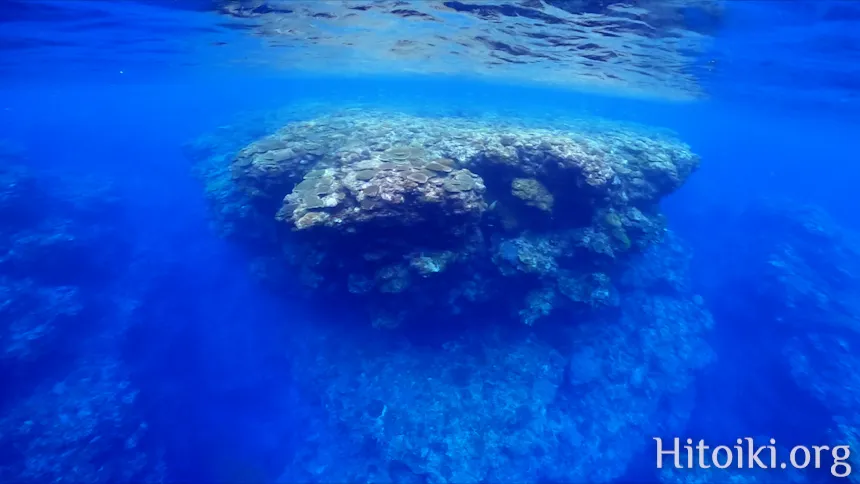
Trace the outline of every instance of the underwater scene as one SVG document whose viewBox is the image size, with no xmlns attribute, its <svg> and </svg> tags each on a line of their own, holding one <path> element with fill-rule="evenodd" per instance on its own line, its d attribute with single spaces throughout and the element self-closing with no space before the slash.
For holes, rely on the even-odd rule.
<svg viewBox="0 0 860 484">
<path fill-rule="evenodd" d="M 0 483 L 284 483 L 860 483 L 860 81 L 860 1 L 829 0 L 0 0 Z"/>
</svg>

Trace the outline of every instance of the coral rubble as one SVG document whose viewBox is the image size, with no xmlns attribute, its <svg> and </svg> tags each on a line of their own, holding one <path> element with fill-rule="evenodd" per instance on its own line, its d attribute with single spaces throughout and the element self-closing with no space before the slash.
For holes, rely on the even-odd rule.
<svg viewBox="0 0 860 484">
<path fill-rule="evenodd" d="M 258 273 L 279 273 L 289 264 L 313 293 L 363 300 L 376 324 L 391 327 L 431 311 L 446 316 L 501 293 L 516 303 L 509 309 L 529 325 L 563 306 L 616 307 L 619 262 L 662 239 L 665 229 L 657 202 L 680 186 L 698 166 L 698 159 L 685 144 L 666 135 L 586 119 L 556 128 L 530 128 L 502 120 L 484 121 L 455 118 L 425 118 L 381 112 L 349 110 L 290 123 L 240 149 L 226 170 L 224 156 L 199 155 L 210 183 L 210 197 L 225 226 L 249 228 L 242 236 L 259 258 Z M 437 304 L 441 294 L 452 304 Z"/>
</svg>

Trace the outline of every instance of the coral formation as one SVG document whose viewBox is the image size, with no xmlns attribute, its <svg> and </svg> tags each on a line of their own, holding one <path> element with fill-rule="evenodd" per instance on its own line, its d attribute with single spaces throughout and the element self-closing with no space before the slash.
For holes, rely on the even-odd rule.
<svg viewBox="0 0 860 484">
<path fill-rule="evenodd" d="M 149 433 L 148 427 L 134 407 L 137 391 L 123 374 L 122 363 L 112 359 L 96 358 L 75 363 L 70 372 L 57 380 L 40 383 L 27 397 L 11 406 L 0 420 L 0 447 L 4 452 L 4 459 L 0 466 L 0 479 L 4 482 L 38 483 L 45 482 L 162 482 L 165 470 L 161 461 L 142 445 L 142 441 Z"/>
<path fill-rule="evenodd" d="M 210 181 L 210 199 L 227 226 L 250 228 L 241 236 L 267 264 L 295 265 L 294 274 L 301 274 L 308 292 L 364 298 L 371 319 L 396 307 L 401 320 L 413 320 L 429 311 L 445 314 L 462 309 L 463 299 L 456 305 L 438 305 L 433 295 L 447 293 L 446 299 L 458 299 L 457 294 L 475 290 L 469 274 L 481 278 L 487 295 L 503 293 L 516 303 L 509 309 L 530 324 L 562 306 L 615 307 L 619 262 L 661 240 L 665 229 L 657 204 L 662 197 L 677 189 L 698 165 L 698 159 L 686 145 L 666 135 L 592 120 L 575 121 L 556 127 L 534 128 L 500 120 L 493 122 L 455 118 L 426 118 L 382 112 L 348 110 L 290 123 L 238 150 L 230 162 L 219 150 L 202 150 L 195 156 Z M 429 261 L 426 254 L 446 253 L 443 264 Z"/>
<path fill-rule="evenodd" d="M 547 212 L 552 212 L 552 207 L 554 199 L 552 195 L 538 180 L 525 178 L 515 178 L 512 183 L 512 194 L 516 197 L 524 201 L 526 205 L 534 207 Z"/>
<path fill-rule="evenodd" d="M 431 172 L 413 164 L 409 166 L 380 161 L 375 163 L 359 163 L 336 169 L 309 171 L 284 199 L 284 205 L 275 218 L 291 222 L 299 230 L 322 227 L 355 234 L 362 232 L 365 239 L 372 239 L 374 233 L 392 227 L 442 231 L 457 229 L 459 219 L 464 219 L 464 224 L 479 219 L 486 207 L 482 197 L 484 189 L 479 178 L 467 170 L 458 170 L 447 173 Z"/>
<path fill-rule="evenodd" d="M 372 329 L 357 328 L 346 336 L 340 329 L 316 327 L 303 332 L 289 348 L 296 361 L 294 378 L 320 398 L 329 415 L 329 424 L 342 439 L 338 442 L 322 441 L 327 432 L 319 428 L 282 476 L 284 482 L 606 482 L 620 477 L 636 454 L 643 451 L 653 435 L 677 433 L 691 412 L 691 386 L 696 372 L 714 358 L 704 338 L 713 324 L 710 314 L 690 291 L 688 279 L 675 276 L 684 272 L 689 256 L 673 238 L 634 258 L 625 272 L 619 315 L 585 316 L 552 340 L 568 342 L 557 346 L 538 334 L 521 335 L 517 325 L 465 330 L 437 351 L 427 351 L 397 339 L 379 338 Z"/>
<path fill-rule="evenodd" d="M 761 259 L 752 268 L 760 271 L 761 284 L 757 293 L 765 307 L 773 308 L 773 330 L 779 335 L 787 371 L 798 386 L 822 404 L 832 418 L 829 438 L 843 444 L 857 445 L 860 432 L 860 419 L 856 410 L 860 405 L 860 377 L 856 370 L 860 364 L 860 308 L 856 296 L 860 288 L 860 238 L 839 228 L 824 213 L 809 207 L 795 207 L 786 203 L 764 207 L 750 220 L 760 238 L 752 242 L 752 247 L 759 247 Z"/>
<path fill-rule="evenodd" d="M 383 112 L 348 110 L 291 122 L 243 149 L 232 139 L 234 158 L 218 147 L 195 156 L 219 222 L 234 227 L 257 227 L 236 237 L 254 257 L 253 270 L 282 295 L 287 288 L 334 302 L 352 315 L 364 308 L 369 325 L 295 325 L 283 351 L 293 359 L 293 379 L 327 411 L 280 480 L 323 482 L 604 482 L 621 477 L 651 435 L 678 431 L 690 417 L 694 374 L 714 358 L 704 338 L 714 323 L 687 279 L 688 253 L 666 229 L 657 204 L 695 170 L 699 162 L 686 145 L 665 135 L 592 120 L 535 128 L 501 119 L 425 118 Z M 500 310 L 516 320 L 514 324 L 478 322 L 497 318 Z M 423 337 L 443 343 L 435 351 Z"/>
<path fill-rule="evenodd" d="M 733 255 L 730 262 L 703 275 L 709 287 L 708 295 L 721 322 L 719 336 L 730 343 L 735 353 L 757 356 L 743 359 L 743 366 L 731 380 L 739 395 L 744 395 L 744 402 L 732 402 L 724 397 L 712 398 L 716 406 L 745 408 L 753 398 L 761 409 L 754 413 L 749 424 L 767 425 L 792 437 L 802 431 L 805 439 L 823 441 L 831 445 L 857 445 L 860 426 L 857 409 L 860 404 L 860 379 L 857 372 L 860 343 L 860 308 L 856 295 L 860 289 L 860 238 L 837 226 L 822 210 L 809 206 L 800 206 L 788 200 L 754 202 L 740 213 L 720 220 L 727 229 L 722 237 L 701 242 L 702 250 L 722 254 L 729 250 Z M 772 385 L 762 386 L 758 375 L 767 374 L 769 380 L 782 382 L 776 396 Z M 786 429 L 784 422 L 797 420 L 799 413 L 806 417 L 792 429 Z M 720 393 L 722 387 L 715 385 L 711 393 Z M 719 220 L 716 214 L 709 221 Z"/>
<path fill-rule="evenodd" d="M 0 399 L 0 482 L 160 482 L 164 471 L 159 457 L 142 448 L 141 442 L 149 433 L 148 425 L 135 406 L 136 391 L 120 362 L 115 343 L 124 330 L 130 308 L 116 287 L 129 263 L 130 249 L 119 206 L 110 187 L 95 180 L 53 176 L 14 164 L 14 160 L 0 160 L 0 277 L 0 379 L 4 391 Z"/>
<path fill-rule="evenodd" d="M 5 220 L 0 233 L 0 339 L 0 365 L 7 374 L 14 375 L 57 351 L 57 347 L 94 332 L 101 302 L 98 292 L 120 272 L 116 261 L 128 256 L 129 246 L 117 217 L 117 206 L 109 186 L 90 180 L 78 180 L 72 184 L 63 184 L 49 175 L 39 175 L 18 165 L 0 166 L 0 212 Z"/>
</svg>

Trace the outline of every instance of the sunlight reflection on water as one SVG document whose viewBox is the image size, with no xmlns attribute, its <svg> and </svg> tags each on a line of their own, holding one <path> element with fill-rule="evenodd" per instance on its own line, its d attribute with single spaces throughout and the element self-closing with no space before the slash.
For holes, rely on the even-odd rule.
<svg viewBox="0 0 860 484">
<path fill-rule="evenodd" d="M 280 1 L 264 2 L 227 2 L 221 11 L 233 17 L 253 20 L 253 34 L 264 37 L 271 46 L 286 48 L 272 51 L 273 58 L 264 60 L 296 69 L 360 72 L 412 72 L 477 75 L 584 87 L 593 86 L 675 98 L 694 98 L 702 94 L 694 74 L 696 56 L 709 46 L 711 39 L 706 33 L 685 29 L 685 11 L 700 7 L 716 18 L 720 13 L 719 2 L 710 0 L 681 3 L 673 2 L 639 2 L 646 7 L 635 8 L 619 4 L 593 9 L 594 2 L 561 0 L 542 2 L 533 0 L 499 3 L 431 0 L 367 1 L 338 0 L 330 1 Z"/>
<path fill-rule="evenodd" d="M 288 75 L 306 73 L 341 76 L 435 74 L 487 78 L 506 82 L 559 86 L 614 95 L 682 100 L 710 97 L 796 106 L 803 109 L 832 109 L 860 114 L 860 72 L 856 68 L 860 50 L 860 5 L 836 0 L 786 2 L 707 0 L 639 0 L 632 2 L 601 0 L 216 0 L 129 0 L 117 2 L 94 0 L 6 0 L 0 3 L 0 72 L 4 80 L 35 79 L 101 73 L 128 78 L 153 74 L 176 74 L 192 68 L 202 73 L 217 67 L 239 74 L 255 68 Z"/>
</svg>

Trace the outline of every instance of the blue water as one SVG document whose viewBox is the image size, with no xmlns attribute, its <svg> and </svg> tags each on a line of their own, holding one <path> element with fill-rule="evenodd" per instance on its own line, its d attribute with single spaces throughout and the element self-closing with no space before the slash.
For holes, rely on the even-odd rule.
<svg viewBox="0 0 860 484">
<path fill-rule="evenodd" d="M 633 6 L 585 0 L 490 2 L 349 2 L 158 0 L 96 1 L 0 0 L 0 482 L 451 482 L 830 482 L 850 480 L 828 449 L 806 468 L 657 468 L 656 438 L 732 446 L 746 437 L 775 448 L 782 463 L 796 446 L 826 445 L 860 453 L 860 229 L 855 192 L 860 183 L 856 141 L 860 119 L 860 8 L 852 2 L 642 1 Z M 345 186 L 369 169 L 334 161 L 334 145 L 370 125 L 387 146 L 359 137 L 373 161 L 388 155 L 397 164 L 397 143 L 424 144 L 411 180 L 373 167 L 380 193 L 431 188 L 437 176 L 440 197 L 478 218 L 410 210 L 411 194 L 377 227 L 368 184 L 321 211 L 347 219 L 343 226 L 291 235 L 301 211 L 276 222 L 275 212 L 312 167 L 279 159 L 300 174 L 249 175 L 241 170 L 242 149 L 286 126 L 289 149 L 323 150 L 307 157 Z M 601 168 L 620 155 L 634 171 L 650 149 L 625 151 L 635 133 L 659 141 L 668 132 L 702 161 L 688 178 L 678 166 L 647 164 L 639 179 L 613 164 L 615 184 L 586 186 L 582 173 L 552 166 L 592 158 L 550 151 L 554 130 L 581 132 L 597 147 L 607 129 L 623 140 L 596 162 Z M 539 132 L 534 147 L 519 147 L 515 164 L 503 167 L 472 139 L 501 133 L 518 141 Z M 455 176 L 425 163 L 440 156 L 480 177 L 488 192 L 450 187 Z M 551 201 L 516 194 L 510 178 L 533 180 L 551 192 Z M 351 203 L 371 214 L 371 223 L 336 210 Z M 305 120 L 334 130 L 301 138 Z M 482 234 L 478 243 L 453 230 L 461 226 Z M 392 141 L 405 126 L 414 128 L 406 141 Z"/>
</svg>

